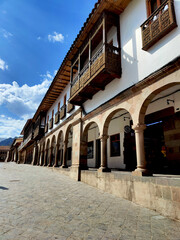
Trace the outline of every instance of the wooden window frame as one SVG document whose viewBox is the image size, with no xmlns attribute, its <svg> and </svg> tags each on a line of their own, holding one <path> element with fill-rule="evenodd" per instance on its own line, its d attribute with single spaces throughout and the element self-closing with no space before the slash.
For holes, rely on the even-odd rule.
<svg viewBox="0 0 180 240">
<path fill-rule="evenodd" d="M 66 93 L 64 96 L 64 105 L 66 105 L 66 101 L 67 95 Z"/>
<path fill-rule="evenodd" d="M 121 155 L 121 150 L 120 137 L 120 133 L 116 133 L 118 134 L 111 135 L 110 138 L 110 157 L 120 157 Z M 119 143 L 119 144 L 116 143 L 120 142 Z M 117 148 L 116 150 L 114 149 Z M 116 138 L 118 139 L 115 139 Z"/>
<path fill-rule="evenodd" d="M 147 16 L 148 17 L 153 13 L 151 7 L 151 1 L 153 0 L 146 0 Z M 157 4 L 157 8 L 159 8 L 160 7 L 162 3 L 161 0 L 156 0 Z"/>
</svg>

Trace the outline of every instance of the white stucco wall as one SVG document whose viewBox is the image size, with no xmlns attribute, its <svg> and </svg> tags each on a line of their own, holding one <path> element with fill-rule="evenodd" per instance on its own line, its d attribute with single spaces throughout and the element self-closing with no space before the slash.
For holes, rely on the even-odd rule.
<svg viewBox="0 0 180 240">
<path fill-rule="evenodd" d="M 66 105 L 70 97 L 70 84 L 68 84 L 61 94 L 59 96 L 51 107 L 48 111 L 46 117 L 49 115 L 49 120 L 50 120 L 52 116 L 52 112 L 54 109 L 54 121 L 55 119 L 55 114 L 57 113 L 58 109 L 58 105 L 59 101 L 61 103 L 60 105 L 60 109 L 63 106 L 64 102 L 64 97 L 66 93 Z M 65 119 L 64 117 L 62 120 L 60 120 L 58 124 L 53 123 L 53 127 L 52 129 L 48 129 L 48 132 L 46 134 L 50 132 L 56 127 L 60 124 L 75 112 L 79 107 L 80 106 L 75 106 L 75 107 L 70 113 L 66 113 Z"/>
<path fill-rule="evenodd" d="M 146 8 L 146 0 L 133 0 L 128 6 L 125 10 L 120 16 L 121 47 L 122 74 L 122 77 L 119 79 L 115 79 L 110 83 L 106 87 L 104 91 L 100 91 L 94 95 L 92 99 L 85 102 L 84 105 L 86 112 L 89 112 L 96 108 L 102 104 L 115 96 L 127 88 L 142 80 L 149 75 L 180 55 L 180 28 L 178 27 L 173 30 L 165 36 L 154 45 L 147 51 L 142 50 L 142 43 L 141 30 L 140 25 L 147 19 Z M 180 0 L 174 0 L 177 25 L 180 26 Z M 108 35 L 108 42 L 110 39 Z"/>
</svg>

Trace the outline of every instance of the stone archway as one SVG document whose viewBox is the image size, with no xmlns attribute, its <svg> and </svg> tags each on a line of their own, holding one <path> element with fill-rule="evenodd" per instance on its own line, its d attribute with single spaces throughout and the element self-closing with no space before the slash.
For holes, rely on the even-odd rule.
<svg viewBox="0 0 180 240">
<path fill-rule="evenodd" d="M 49 164 L 50 166 L 54 166 L 55 165 L 55 161 L 56 147 L 56 139 L 55 135 L 53 135 L 51 143 L 50 152 L 50 163 Z"/>
<path fill-rule="evenodd" d="M 180 118 L 179 102 L 180 96 L 180 82 L 176 83 L 172 83 L 166 84 L 151 92 L 143 102 L 139 114 L 139 122 L 144 125 L 144 156 L 145 160 L 146 168 L 150 169 L 153 173 L 160 173 L 179 174 L 180 164 L 180 148 L 179 150 L 180 142 L 180 126 L 179 128 Z"/>
<path fill-rule="evenodd" d="M 43 166 L 45 163 L 45 141 L 42 145 L 41 143 L 41 147 L 40 160 L 40 166 Z"/>
<path fill-rule="evenodd" d="M 108 115 L 105 120 L 103 128 L 104 148 L 104 158 L 105 164 L 108 169 L 124 169 L 129 170 L 131 171 L 135 169 L 137 164 L 136 159 L 136 155 L 135 140 L 134 131 L 132 128 L 133 123 L 132 118 L 129 112 L 125 109 L 121 108 L 117 108 Z"/>
<path fill-rule="evenodd" d="M 73 133 L 73 128 L 71 124 L 67 127 L 67 129 L 66 130 L 64 143 L 63 156 L 63 161 L 62 166 L 63 168 L 70 167 L 72 164 L 72 149 Z"/>
<path fill-rule="evenodd" d="M 47 142 L 45 152 L 45 161 L 44 165 L 47 166 L 50 164 L 50 139 L 48 139 Z"/>
<path fill-rule="evenodd" d="M 81 168 L 99 168 L 100 166 L 101 158 L 100 139 L 100 133 L 98 124 L 95 122 L 91 122 L 89 123 L 88 123 L 84 130 L 82 138 L 81 149 Z"/>
<path fill-rule="evenodd" d="M 56 152 L 57 156 L 56 157 L 56 164 L 55 162 L 56 166 L 60 167 L 58 166 L 62 166 L 63 160 L 63 149 L 64 145 L 63 140 L 64 139 L 63 136 L 63 131 L 61 130 L 58 135 L 56 148 Z"/>
</svg>

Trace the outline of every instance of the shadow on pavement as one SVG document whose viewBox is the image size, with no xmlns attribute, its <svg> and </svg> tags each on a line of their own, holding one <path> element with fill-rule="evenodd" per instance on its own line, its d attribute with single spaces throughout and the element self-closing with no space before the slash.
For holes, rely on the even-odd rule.
<svg viewBox="0 0 180 240">
<path fill-rule="evenodd" d="M 4 190 L 9 190 L 9 188 L 4 187 L 0 186 L 0 191 L 1 189 Z"/>
</svg>

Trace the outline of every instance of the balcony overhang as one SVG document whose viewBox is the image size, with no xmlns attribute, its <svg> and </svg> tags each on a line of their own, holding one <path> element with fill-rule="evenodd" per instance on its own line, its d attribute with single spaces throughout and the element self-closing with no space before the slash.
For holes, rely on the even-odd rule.
<svg viewBox="0 0 180 240">
<path fill-rule="evenodd" d="M 94 25 L 97 21 L 102 12 L 107 10 L 108 11 L 114 13 L 118 15 L 122 13 L 126 7 L 127 7 L 131 0 L 98 0 L 98 1 L 95 5 L 92 11 L 89 15 L 79 33 L 73 43 L 70 49 L 67 53 L 54 79 L 45 96 L 39 106 L 33 118 L 33 121 L 35 121 L 41 111 L 47 112 L 52 105 L 64 89 L 70 82 L 71 60 L 76 56 L 79 49 L 87 38 L 89 33 L 92 29 Z"/>
</svg>

